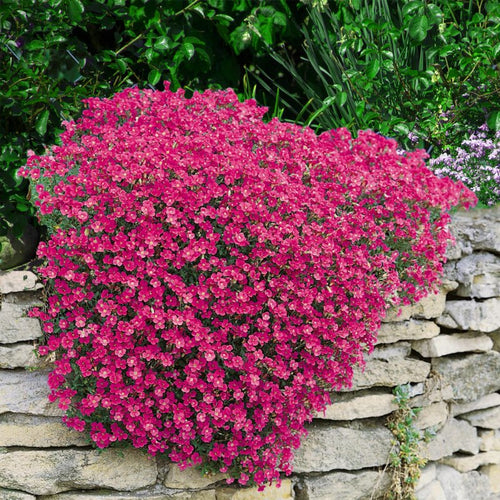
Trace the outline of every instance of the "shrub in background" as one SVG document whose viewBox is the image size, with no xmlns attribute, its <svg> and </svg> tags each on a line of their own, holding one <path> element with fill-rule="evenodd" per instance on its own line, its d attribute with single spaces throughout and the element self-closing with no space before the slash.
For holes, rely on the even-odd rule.
<svg viewBox="0 0 500 500">
<path fill-rule="evenodd" d="M 95 444 L 102 448 L 125 441 L 152 454 L 164 453 L 182 466 L 199 464 L 207 469 L 229 473 L 230 481 L 265 483 L 279 478 L 279 471 L 290 473 L 293 454 L 305 432 L 304 424 L 329 403 L 329 392 L 350 384 L 353 368 L 374 345 L 377 330 L 388 304 L 421 298 L 436 284 L 448 237 L 445 210 L 459 203 L 471 204 L 475 196 L 461 184 L 433 176 L 424 165 L 425 152 L 398 154 L 395 142 L 367 131 L 354 140 L 344 128 L 317 136 L 309 129 L 274 121 L 263 123 L 264 110 L 251 101 L 239 103 L 233 91 L 195 93 L 191 99 L 167 90 L 163 92 L 130 88 L 109 99 L 89 99 L 81 120 L 66 123 L 61 143 L 40 156 L 32 154 L 22 172 L 36 184 L 38 210 L 54 227 L 50 240 L 40 245 L 39 256 L 46 260 L 40 271 L 48 285 L 48 305 L 32 313 L 42 320 L 47 342 L 40 354 L 56 351 L 59 355 L 49 379 L 52 400 L 58 400 L 68 426 L 88 433 Z"/>
</svg>

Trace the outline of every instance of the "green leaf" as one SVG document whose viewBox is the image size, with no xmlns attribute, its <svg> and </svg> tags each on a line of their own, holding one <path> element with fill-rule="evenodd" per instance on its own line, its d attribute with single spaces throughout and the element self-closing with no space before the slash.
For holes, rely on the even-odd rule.
<svg viewBox="0 0 500 500">
<path fill-rule="evenodd" d="M 402 14 L 404 17 L 418 8 L 422 6 L 422 2 L 418 0 L 414 0 L 409 2 L 404 5 L 402 10 Z"/>
<path fill-rule="evenodd" d="M 426 38 L 428 29 L 429 29 L 429 25 L 428 18 L 424 15 L 414 17 L 409 24 L 409 31 L 410 37 L 416 41 L 421 42 Z"/>
<path fill-rule="evenodd" d="M 35 129 L 38 133 L 40 136 L 44 136 L 46 132 L 49 115 L 49 110 L 44 110 L 38 119 L 35 125 Z"/>
<path fill-rule="evenodd" d="M 148 82 L 153 86 L 155 86 L 159 81 L 161 77 L 161 73 L 160 71 L 156 69 L 152 69 L 148 74 Z"/>
<path fill-rule="evenodd" d="M 499 131 L 500 129 L 500 111 L 495 111 L 490 114 L 490 115 L 487 120 L 487 124 L 490 130 Z"/>
<path fill-rule="evenodd" d="M 82 18 L 82 15 L 84 11 L 84 7 L 83 3 L 79 0 L 68 0 L 68 13 L 70 20 L 77 23 L 81 22 Z"/>
<path fill-rule="evenodd" d="M 186 42 L 182 44 L 182 49 L 185 54 L 186 55 L 188 60 L 192 58 L 195 52 L 194 46 L 192 43 Z"/>
<path fill-rule="evenodd" d="M 366 73 L 369 79 L 373 79 L 378 73 L 380 69 L 380 63 L 378 59 L 374 59 L 369 62 L 369 63 L 366 68 Z"/>
<path fill-rule="evenodd" d="M 429 14 L 429 20 L 431 25 L 433 25 L 440 24 L 444 16 L 443 12 L 441 10 L 437 5 L 433 4 L 429 4 L 427 7 L 427 11 Z"/>
<path fill-rule="evenodd" d="M 341 92 L 339 92 L 336 97 L 336 101 L 339 106 L 343 106 L 347 100 L 347 93 L 343 91 Z"/>
</svg>

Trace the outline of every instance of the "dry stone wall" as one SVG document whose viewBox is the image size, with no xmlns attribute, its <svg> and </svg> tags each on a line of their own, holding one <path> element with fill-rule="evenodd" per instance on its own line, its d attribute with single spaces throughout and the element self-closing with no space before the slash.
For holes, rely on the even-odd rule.
<svg viewBox="0 0 500 500">
<path fill-rule="evenodd" d="M 263 492 L 226 486 L 223 475 L 202 478 L 196 470 L 181 470 L 159 458 L 151 459 L 137 449 L 94 451 L 82 435 L 65 427 L 60 421 L 61 411 L 48 401 L 47 374 L 50 369 L 33 354 L 34 344 L 41 334 L 38 321 L 27 317 L 25 311 L 42 300 L 40 286 L 31 272 L 16 271 L 0 274 L 0 500 L 286 500 L 350 500 L 375 499 L 384 495 L 390 487 L 389 454 L 396 449 L 386 421 L 397 409 L 392 393 L 393 387 L 410 383 L 411 406 L 422 408 L 416 421 L 416 427 L 435 431 L 435 437 L 422 447 L 421 453 L 428 459 L 416 489 L 417 500 L 500 500 L 500 208 L 454 214 L 452 227 L 458 241 L 449 251 L 444 281 L 439 294 L 430 296 L 416 305 L 389 312 L 381 328 L 375 350 L 367 359 L 365 370 L 356 370 L 353 387 L 334 395 L 334 403 L 309 426 L 309 434 L 296 454 L 293 476 L 284 479 L 280 488 L 268 488 Z"/>
</svg>

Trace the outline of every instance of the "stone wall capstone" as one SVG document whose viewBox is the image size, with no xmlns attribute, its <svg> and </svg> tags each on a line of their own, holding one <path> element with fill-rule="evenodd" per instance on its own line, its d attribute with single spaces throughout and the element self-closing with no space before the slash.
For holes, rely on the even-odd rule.
<svg viewBox="0 0 500 500">
<path fill-rule="evenodd" d="M 500 500 L 500 207 L 486 210 L 461 211 L 453 215 L 451 229 L 457 241 L 448 248 L 444 279 L 438 294 L 429 296 L 414 306 L 389 311 L 379 331 L 377 345 L 366 361 L 365 370 L 356 369 L 352 387 L 332 395 L 332 405 L 309 425 L 309 433 L 295 455 L 293 476 L 283 479 L 281 488 L 269 487 L 260 493 L 256 488 L 240 488 L 227 485 L 224 475 L 204 476 L 194 469 L 183 470 L 161 458 L 150 458 L 140 450 L 128 449 L 98 451 L 90 447 L 86 437 L 62 424 L 60 410 L 48 401 L 47 372 L 51 368 L 35 356 L 34 349 L 41 332 L 39 322 L 26 316 L 29 307 L 41 304 L 41 287 L 33 273 L 26 271 L 0 272 L 0 500 L 358 500 L 383 498 L 391 487 L 390 453 L 398 450 L 386 421 L 397 409 L 392 391 L 397 385 L 410 384 L 410 406 L 422 408 L 415 422 L 417 429 L 433 431 L 434 437 L 420 448 L 427 461 L 416 488 L 416 500 Z"/>
</svg>

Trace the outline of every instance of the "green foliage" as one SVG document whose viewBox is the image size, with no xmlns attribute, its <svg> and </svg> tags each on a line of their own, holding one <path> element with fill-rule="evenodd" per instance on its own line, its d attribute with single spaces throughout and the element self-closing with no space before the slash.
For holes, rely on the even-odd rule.
<svg viewBox="0 0 500 500">
<path fill-rule="evenodd" d="M 174 89 L 181 86 L 188 89 L 223 88 L 231 87 L 242 90 L 244 66 L 258 61 L 266 67 L 258 37 L 250 31 L 248 18 L 256 25 L 268 43 L 277 43 L 293 35 L 294 29 L 288 20 L 293 14 L 284 0 L 251 1 L 243 0 L 232 2 L 225 0 L 190 1 L 176 0 L 3 0 L 0 4 L 0 158 L 0 234 L 5 233 L 11 225 L 19 236 L 32 209 L 26 197 L 28 185 L 15 173 L 25 163 L 27 149 L 42 153 L 46 144 L 53 144 L 59 135 L 61 121 L 78 118 L 82 99 L 93 96 L 106 97 L 129 86 L 154 87 L 169 79 Z"/>
<path fill-rule="evenodd" d="M 349 2 L 309 2 L 309 15 L 302 28 L 304 41 L 300 55 L 278 49 L 261 39 L 274 59 L 289 76 L 287 84 L 279 85 L 283 103 L 290 116 L 301 116 L 305 124 L 315 122 L 320 129 L 328 129 L 345 126 L 352 130 L 371 128 L 385 135 L 395 137 L 405 146 L 410 146 L 408 134 L 415 134 L 419 140 L 419 146 L 441 148 L 457 140 L 465 130 L 465 125 L 479 125 L 484 122 L 485 112 L 489 113 L 489 122 L 497 127 L 500 107 L 500 73 L 497 64 L 500 47 L 500 4 L 495 1 L 472 0 L 466 3 L 456 0 L 413 1 L 381 0 L 369 1 L 353 0 Z M 256 75 L 267 91 L 272 92 L 274 80 L 271 73 L 267 78 Z"/>
</svg>

